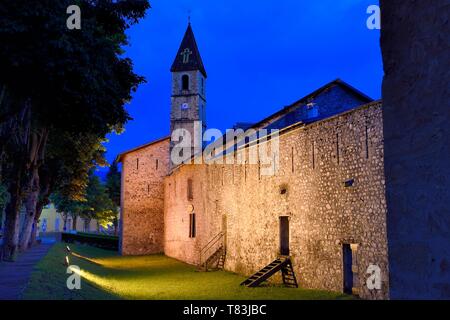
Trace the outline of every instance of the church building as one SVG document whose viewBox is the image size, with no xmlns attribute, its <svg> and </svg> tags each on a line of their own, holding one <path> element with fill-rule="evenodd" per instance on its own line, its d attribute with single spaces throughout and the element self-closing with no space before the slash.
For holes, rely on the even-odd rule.
<svg viewBox="0 0 450 320">
<path fill-rule="evenodd" d="M 287 283 L 288 274 L 302 287 L 344 292 L 368 299 L 386 299 L 388 295 L 388 255 L 387 250 L 382 105 L 381 101 L 375 101 L 342 80 L 334 80 L 286 107 L 254 124 L 237 125 L 244 130 L 277 130 L 277 146 L 278 150 L 269 166 L 276 166 L 271 175 L 262 174 L 265 164 L 249 161 L 198 163 L 192 160 L 200 155 L 206 146 L 197 140 L 206 130 L 207 93 L 206 88 L 207 75 L 190 23 L 171 68 L 172 78 L 170 125 L 170 135 L 122 153 L 117 157 L 122 164 L 121 220 L 120 250 L 122 255 L 142 255 L 158 253 L 207 269 L 212 266 L 252 277 L 245 285 L 256 279 L 260 270 L 264 273 L 284 261 L 289 262 L 268 280 Z M 226 154 L 236 158 L 248 159 L 249 154 L 266 146 L 273 151 L 272 137 L 266 139 L 243 139 L 243 143 L 224 141 L 214 143 L 224 145 Z M 174 132 L 180 129 L 189 134 L 192 143 L 187 162 L 175 164 L 171 155 L 178 152 Z"/>
</svg>

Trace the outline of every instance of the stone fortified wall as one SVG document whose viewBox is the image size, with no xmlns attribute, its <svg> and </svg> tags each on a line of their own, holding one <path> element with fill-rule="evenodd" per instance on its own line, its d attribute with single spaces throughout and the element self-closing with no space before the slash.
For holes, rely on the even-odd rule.
<svg viewBox="0 0 450 320">
<path fill-rule="evenodd" d="M 225 232 L 227 253 L 225 269 L 248 275 L 258 270 L 276 258 L 279 253 L 279 219 L 283 216 L 289 217 L 290 233 L 290 252 L 299 284 L 304 287 L 339 291 L 343 291 L 343 244 L 352 244 L 353 255 L 354 286 L 362 297 L 377 299 L 388 298 L 388 276 L 386 230 L 386 211 L 384 177 L 382 116 L 381 103 L 373 103 L 325 120 L 293 129 L 280 135 L 279 171 L 273 176 L 261 176 L 259 165 L 185 165 L 176 169 L 165 181 L 165 251 L 166 255 L 194 264 L 198 263 L 200 249 L 221 230 Z M 366 270 L 371 263 L 381 268 L 382 290 L 368 290 L 366 284 Z M 189 238 L 189 215 L 193 211 L 196 215 L 196 238 Z M 192 179 L 192 201 L 188 196 L 188 179 Z M 353 185 L 345 187 L 345 182 L 354 179 Z"/>
<path fill-rule="evenodd" d="M 121 225 L 121 253 L 124 255 L 140 255 L 156 253 L 160 253 L 164 251 L 163 235 L 164 227 L 164 177 L 168 174 L 169 166 L 169 138 L 167 138 L 129 152 L 124 154 L 121 159 L 122 163 L 122 174 Z"/>
</svg>

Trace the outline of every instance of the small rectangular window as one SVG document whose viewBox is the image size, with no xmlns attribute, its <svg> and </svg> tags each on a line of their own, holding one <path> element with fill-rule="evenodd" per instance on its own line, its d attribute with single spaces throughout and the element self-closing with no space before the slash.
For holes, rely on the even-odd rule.
<svg viewBox="0 0 450 320">
<path fill-rule="evenodd" d="M 187 197 L 189 201 L 192 201 L 193 199 L 193 184 L 192 179 L 188 179 L 187 184 Z"/>
<path fill-rule="evenodd" d="M 139 167 L 139 158 L 137 158 L 136 161 L 136 168 L 138 171 Z"/>
<path fill-rule="evenodd" d="M 258 180 L 261 180 L 261 161 L 258 161 Z"/>
<path fill-rule="evenodd" d="M 159 161 L 157 158 L 155 164 L 156 170 L 158 170 L 159 165 Z"/>
<path fill-rule="evenodd" d="M 190 217 L 189 222 L 190 220 L 189 231 L 189 237 L 191 238 L 195 238 L 196 234 L 196 220 L 195 213 L 193 213 L 189 215 Z"/>
</svg>

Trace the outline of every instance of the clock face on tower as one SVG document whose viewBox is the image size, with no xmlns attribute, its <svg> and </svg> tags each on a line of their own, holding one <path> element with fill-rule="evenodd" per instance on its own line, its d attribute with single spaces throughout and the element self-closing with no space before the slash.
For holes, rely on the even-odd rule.
<svg viewBox="0 0 450 320">
<path fill-rule="evenodd" d="M 182 104 L 181 105 L 181 110 L 185 110 L 189 109 L 189 104 L 188 103 L 184 103 Z"/>
</svg>

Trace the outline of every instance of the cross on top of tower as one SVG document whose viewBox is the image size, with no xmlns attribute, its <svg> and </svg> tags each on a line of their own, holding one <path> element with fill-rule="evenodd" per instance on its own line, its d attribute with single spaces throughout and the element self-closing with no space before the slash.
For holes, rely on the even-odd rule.
<svg viewBox="0 0 450 320">
<path fill-rule="evenodd" d="M 190 48 L 186 48 L 184 51 L 183 50 L 181 54 L 183 57 L 183 63 L 186 64 L 189 62 L 189 57 L 192 53 L 193 52 L 188 49 Z"/>
<path fill-rule="evenodd" d="M 180 46 L 177 54 L 171 68 L 171 72 L 194 71 L 199 70 L 206 78 L 206 71 L 203 64 L 197 45 L 192 29 L 190 22 L 189 21 L 188 26 Z"/>
</svg>

